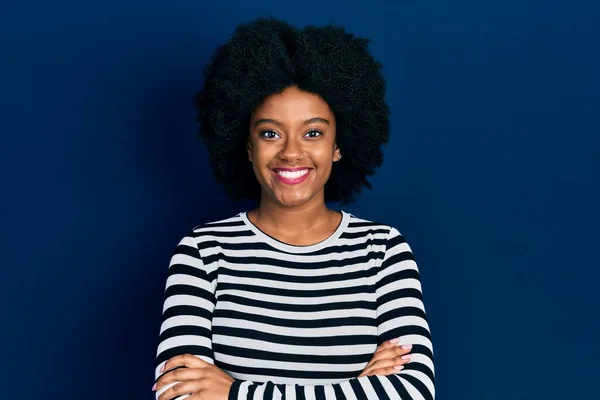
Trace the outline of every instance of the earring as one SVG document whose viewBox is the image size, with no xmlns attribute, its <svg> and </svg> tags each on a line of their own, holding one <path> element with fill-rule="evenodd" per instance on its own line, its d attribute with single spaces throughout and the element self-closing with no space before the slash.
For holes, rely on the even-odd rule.
<svg viewBox="0 0 600 400">
<path fill-rule="evenodd" d="M 340 153 L 338 153 L 338 159 L 339 161 L 342 157 L 342 154 Z"/>
</svg>

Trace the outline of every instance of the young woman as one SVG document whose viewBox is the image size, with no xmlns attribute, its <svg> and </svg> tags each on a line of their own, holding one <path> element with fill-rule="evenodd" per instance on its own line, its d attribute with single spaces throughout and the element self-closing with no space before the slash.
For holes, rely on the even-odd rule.
<svg viewBox="0 0 600 400">
<path fill-rule="evenodd" d="M 380 64 L 367 52 L 367 41 L 334 26 L 297 28 L 273 19 L 261 19 L 239 26 L 227 44 L 219 48 L 206 70 L 204 87 L 195 97 L 201 136 L 209 152 L 216 179 L 224 185 L 231 197 L 256 199 L 258 207 L 225 220 L 199 225 L 181 240 L 170 263 L 157 358 L 155 391 L 158 400 L 180 399 L 434 399 L 434 373 L 432 345 L 422 297 L 418 270 L 408 244 L 396 228 L 330 209 L 325 202 L 350 203 L 382 162 L 382 148 L 389 136 L 388 110 Z"/>
</svg>

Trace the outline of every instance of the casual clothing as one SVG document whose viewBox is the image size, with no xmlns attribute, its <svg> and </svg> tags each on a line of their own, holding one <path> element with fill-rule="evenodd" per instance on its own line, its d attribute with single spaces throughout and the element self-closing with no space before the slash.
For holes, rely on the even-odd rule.
<svg viewBox="0 0 600 400">
<path fill-rule="evenodd" d="M 177 355 L 190 353 L 218 366 L 236 380 L 231 389 L 229 399 L 327 399 L 434 399 L 434 372 L 432 344 L 424 307 L 418 269 L 409 246 L 396 228 L 360 219 L 344 211 L 338 229 L 323 242 L 309 246 L 288 245 L 265 234 L 249 221 L 245 212 L 228 219 L 199 226 L 181 240 L 171 260 L 166 286 L 163 317 L 157 354 L 156 379 L 161 375 L 160 369 L 167 360 Z M 372 357 L 378 345 L 393 338 L 400 338 L 399 344 L 413 344 L 411 361 L 395 375 L 356 378 Z"/>
</svg>

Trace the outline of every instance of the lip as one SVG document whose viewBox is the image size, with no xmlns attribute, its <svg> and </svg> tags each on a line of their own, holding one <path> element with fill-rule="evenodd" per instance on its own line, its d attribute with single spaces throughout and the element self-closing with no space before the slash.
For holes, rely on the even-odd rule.
<svg viewBox="0 0 600 400">
<path fill-rule="evenodd" d="M 284 171 L 288 171 L 292 172 L 302 170 L 306 170 L 306 169 L 310 170 L 313 168 L 305 167 L 296 167 L 292 168 L 286 167 L 278 167 L 274 168 L 271 168 L 275 171 L 279 170 Z"/>
<path fill-rule="evenodd" d="M 309 176 L 313 168 L 302 167 L 294 168 L 285 168 L 276 168 L 272 169 L 273 174 L 275 175 L 278 180 L 286 184 L 291 185 L 295 185 L 304 182 Z M 277 173 L 278 169 L 280 171 L 288 171 L 292 172 L 302 170 L 308 170 L 308 172 L 302 176 L 294 179 L 288 178 L 282 176 Z"/>
</svg>

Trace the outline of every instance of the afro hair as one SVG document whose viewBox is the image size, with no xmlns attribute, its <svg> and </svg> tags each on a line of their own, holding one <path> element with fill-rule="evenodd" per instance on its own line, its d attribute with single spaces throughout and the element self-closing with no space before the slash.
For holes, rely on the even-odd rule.
<svg viewBox="0 0 600 400">
<path fill-rule="evenodd" d="M 347 32 L 341 27 L 330 25 L 321 27 L 309 26 L 299 29 L 285 22 L 272 18 L 261 18 L 239 26 L 227 43 L 219 47 L 205 70 L 203 88 L 194 95 L 194 105 L 198 108 L 197 119 L 200 125 L 199 136 L 207 148 L 216 181 L 225 186 L 228 196 L 236 200 L 249 199 L 260 200 L 260 186 L 248 161 L 246 149 L 251 115 L 265 98 L 294 85 L 305 91 L 317 94 L 327 102 L 336 117 L 336 143 L 345 157 L 334 164 L 330 177 L 325 186 L 325 200 L 347 204 L 354 200 L 363 187 L 371 188 L 368 179 L 383 162 L 382 146 L 387 143 L 389 136 L 389 108 L 385 100 L 385 86 L 381 64 L 372 57 L 368 50 L 368 40 Z"/>
</svg>

